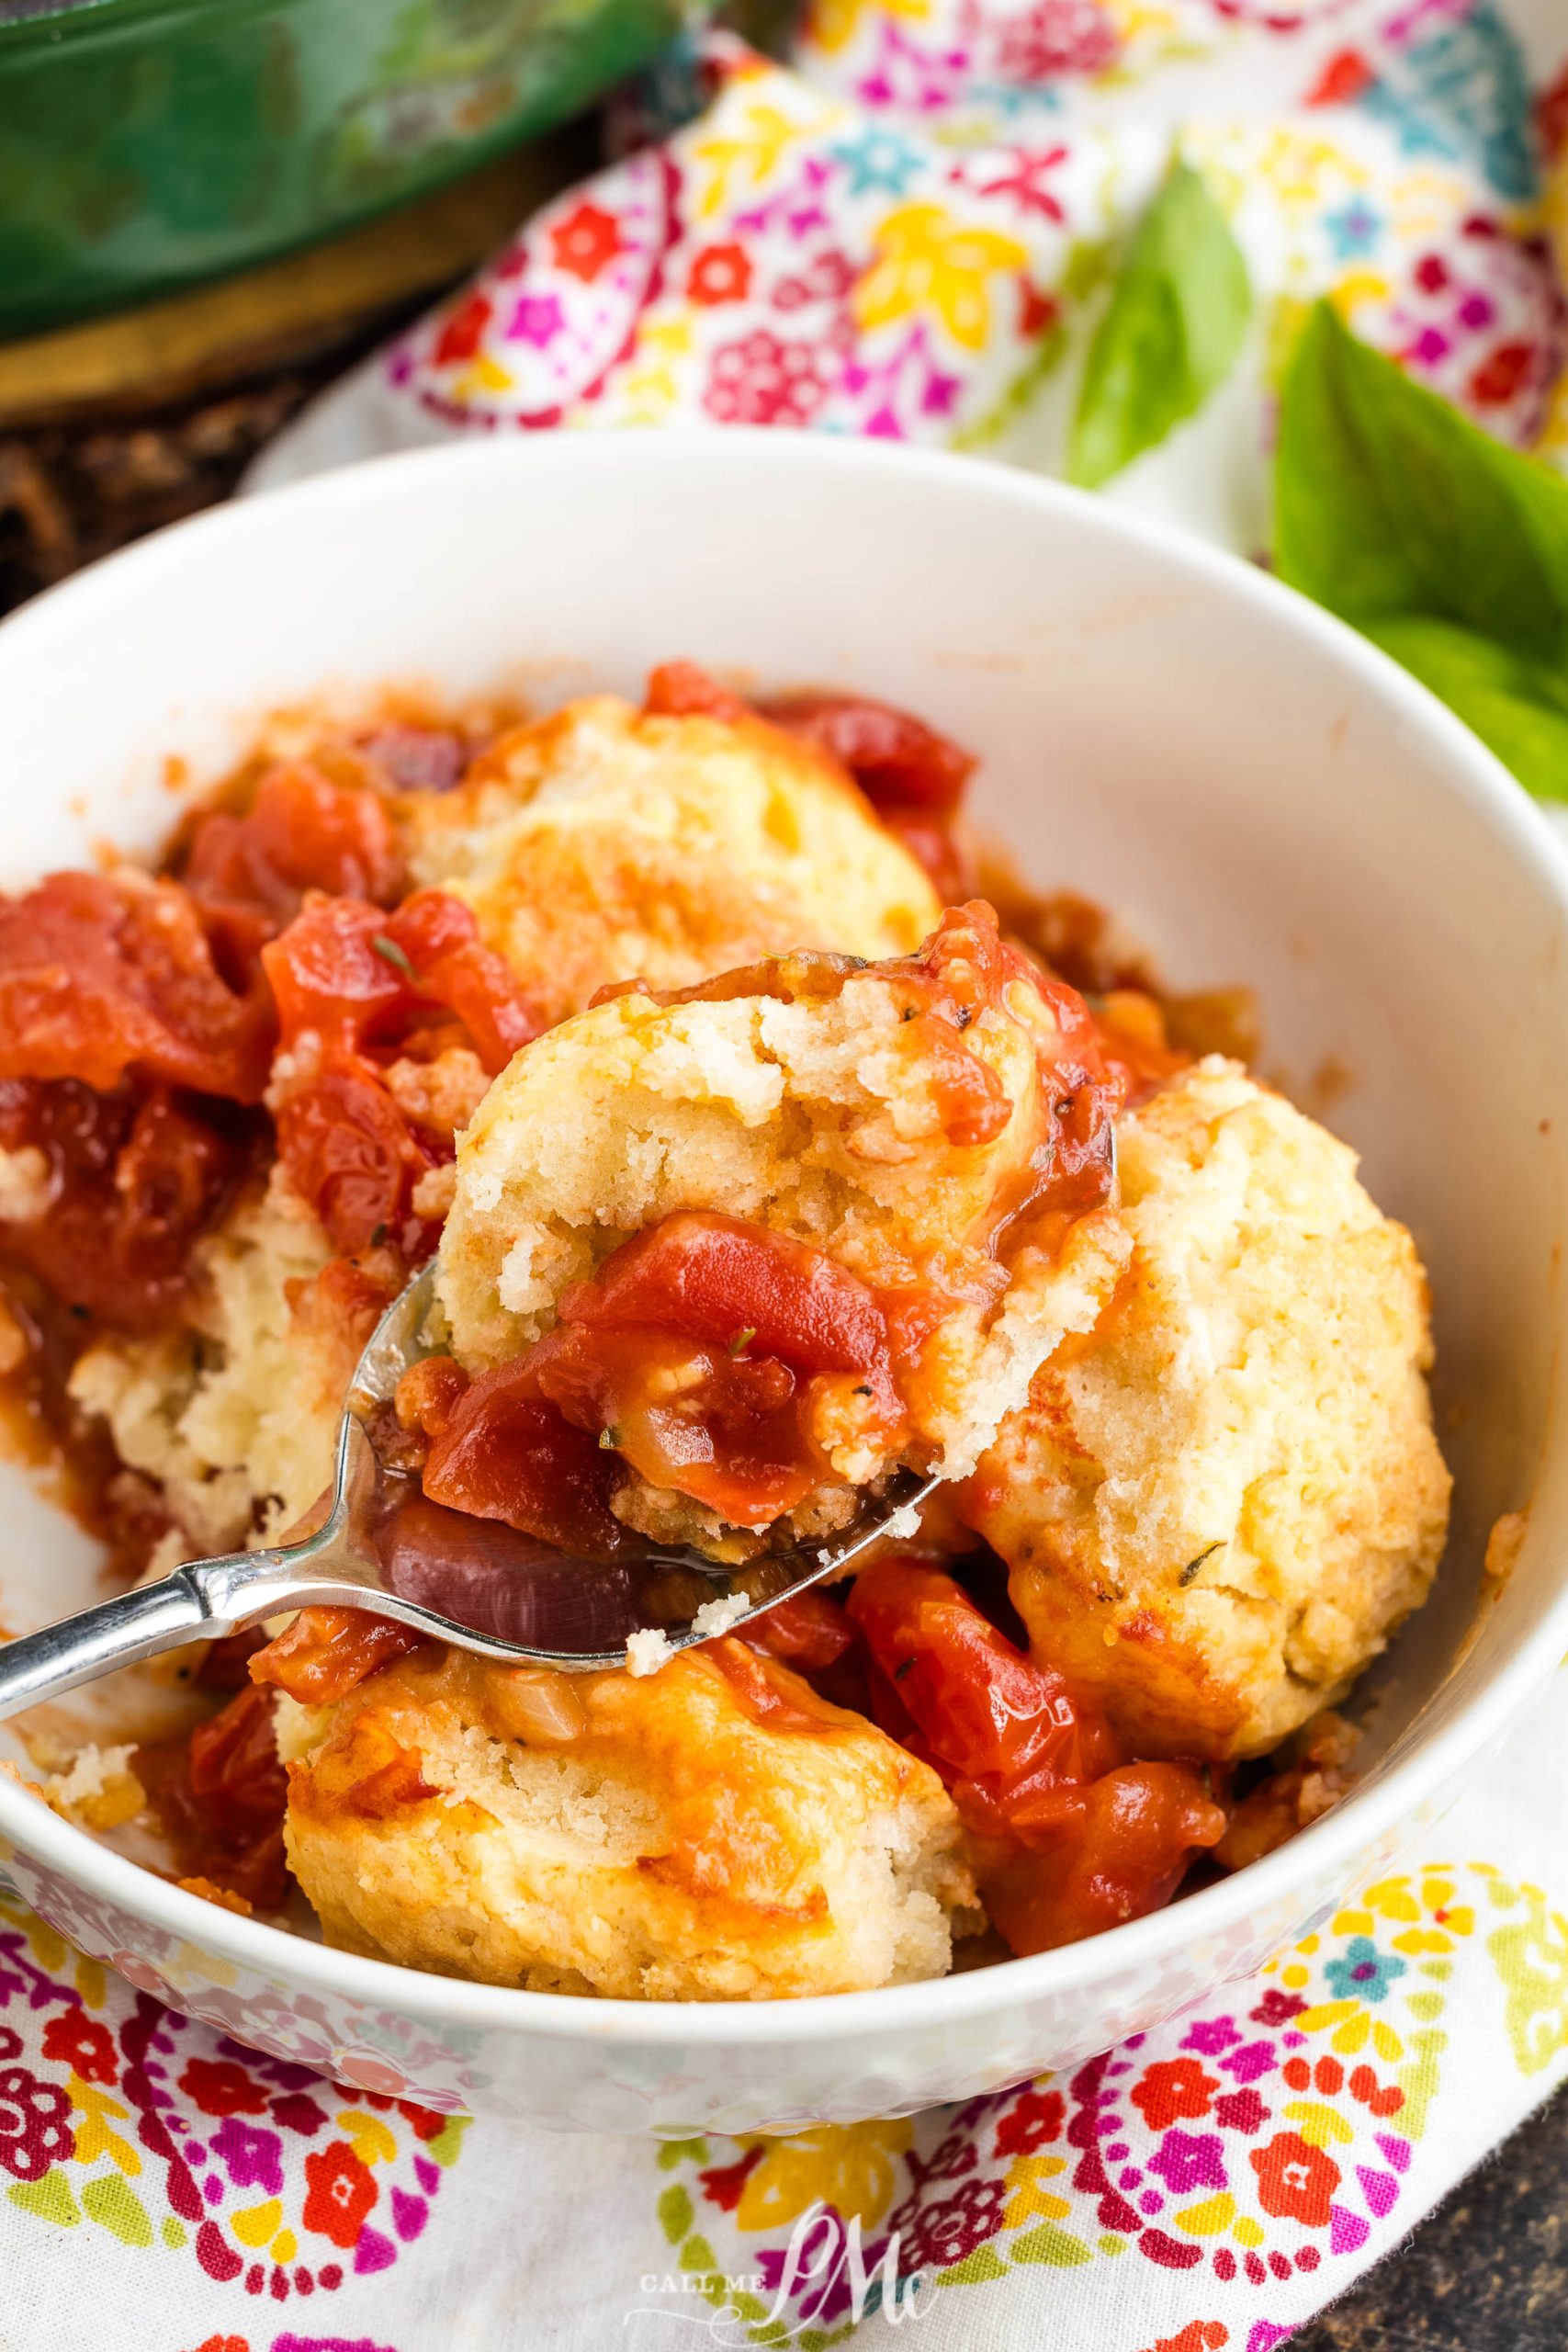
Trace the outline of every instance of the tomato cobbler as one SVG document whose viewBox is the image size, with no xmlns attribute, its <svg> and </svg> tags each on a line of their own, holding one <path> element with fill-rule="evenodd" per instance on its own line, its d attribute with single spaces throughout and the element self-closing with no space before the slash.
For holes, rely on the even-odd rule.
<svg viewBox="0 0 1568 2352">
<path fill-rule="evenodd" d="M 682 1653 L 636 1634 L 624 1668 L 577 1674 L 479 1659 L 365 1612 L 316 1609 L 186 1654 L 178 1670 L 199 1701 L 180 1736 L 77 1758 L 45 1792 L 212 1899 L 280 1917 L 303 1896 L 332 1942 L 414 1966 L 536 1989 L 641 1998 L 765 1998 L 866 1988 L 1076 1939 L 1167 1903 L 1192 1873 L 1239 1866 L 1332 1801 L 1352 1738 L 1330 1710 L 1427 1589 L 1445 1538 L 1449 1482 L 1430 1426 L 1426 1283 L 1409 1237 L 1366 1196 L 1348 1150 L 1244 1069 L 1223 998 L 1171 1001 L 1082 900 L 1032 899 L 987 872 L 961 812 L 970 758 L 911 715 L 841 695 L 743 702 L 688 662 L 656 671 L 642 707 L 594 695 L 540 720 L 280 721 L 238 775 L 187 817 L 159 868 L 58 874 L 0 904 L 0 1369 L 125 1576 L 279 1536 L 320 1502 L 353 1365 L 378 1315 L 419 1265 L 436 1261 L 432 1346 L 398 1388 L 392 1434 L 421 1510 L 463 1531 L 464 1573 L 485 1574 L 497 1522 L 586 1560 L 627 1560 L 675 1543 L 731 1566 L 843 1529 L 887 1498 L 888 1532 L 852 1573 Z M 940 1482 L 923 1506 L 894 1510 L 915 1478 Z"/>
</svg>

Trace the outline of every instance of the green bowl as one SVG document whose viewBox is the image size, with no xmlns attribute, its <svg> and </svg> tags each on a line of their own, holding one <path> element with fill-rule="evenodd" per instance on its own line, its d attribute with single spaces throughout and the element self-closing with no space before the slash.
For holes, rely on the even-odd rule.
<svg viewBox="0 0 1568 2352">
<path fill-rule="evenodd" d="M 651 56 L 689 12 L 681 0 L 0 0 L 0 338 L 37 330 L 164 292 L 283 253 L 399 204 L 568 117 Z"/>
</svg>

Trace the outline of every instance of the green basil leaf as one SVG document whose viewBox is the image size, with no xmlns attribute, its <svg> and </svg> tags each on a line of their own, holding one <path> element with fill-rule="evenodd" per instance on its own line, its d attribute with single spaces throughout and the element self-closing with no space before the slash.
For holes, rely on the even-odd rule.
<svg viewBox="0 0 1568 2352">
<path fill-rule="evenodd" d="M 1357 625 L 1394 614 L 1428 614 L 1494 639 L 1508 652 L 1559 666 L 1568 660 L 1568 481 L 1499 444 L 1387 358 L 1353 338 L 1330 303 L 1321 302 L 1303 333 L 1284 386 L 1275 479 L 1276 560 L 1280 577 Z"/>
<path fill-rule="evenodd" d="M 1363 631 L 1446 703 L 1496 754 L 1532 793 L 1545 798 L 1568 799 L 1568 671 L 1512 651 L 1496 639 L 1427 615 L 1400 615 L 1365 621 Z"/>
<path fill-rule="evenodd" d="M 1069 441 L 1067 478 L 1084 487 L 1097 487 L 1164 438 L 1177 424 L 1195 413 L 1229 373 L 1237 356 L 1253 304 L 1245 261 L 1221 209 L 1199 173 L 1179 162 L 1143 217 L 1113 288 L 1110 305 L 1092 339 Z"/>
</svg>

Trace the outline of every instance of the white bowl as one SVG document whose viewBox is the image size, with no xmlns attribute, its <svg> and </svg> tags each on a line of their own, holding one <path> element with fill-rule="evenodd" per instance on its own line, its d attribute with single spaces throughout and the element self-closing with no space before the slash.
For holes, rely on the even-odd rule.
<svg viewBox="0 0 1568 2352">
<path fill-rule="evenodd" d="M 0 885 L 88 857 L 96 840 L 151 849 L 171 825 L 168 753 L 210 778 L 265 710 L 333 686 L 422 680 L 457 693 L 518 680 L 540 698 L 604 684 L 635 692 L 650 663 L 682 654 L 763 683 L 852 685 L 912 707 L 983 755 L 978 811 L 1016 842 L 1031 872 L 1117 907 L 1180 986 L 1248 980 L 1261 990 L 1270 1071 L 1339 1074 L 1333 1121 L 1361 1150 L 1373 1193 L 1416 1229 L 1436 1291 L 1440 1427 L 1458 1480 L 1454 1538 L 1434 1597 L 1375 1676 L 1368 1777 L 1333 1815 L 1247 1872 L 1089 1943 L 935 1983 L 796 2003 L 699 2006 L 583 2001 L 452 1981 L 340 1953 L 210 1906 L 117 1857 L 0 1777 L 0 1850 L 24 1896 L 64 1933 L 167 2002 L 276 2053 L 431 2104 L 584 2128 L 727 2132 L 908 2111 L 1077 2061 L 1254 1969 L 1427 1827 L 1568 1647 L 1568 1400 L 1552 1378 L 1563 1314 L 1557 1261 L 1568 1160 L 1567 887 L 1555 845 L 1526 797 L 1439 706 L 1356 637 L 1255 572 L 1057 488 L 984 465 L 819 437 L 731 434 L 559 436 L 397 457 L 222 509 L 159 536 L 44 597 L 0 628 L 0 768 L 7 808 Z M 94 1562 L 81 1536 L 9 1473 L 0 1621 L 24 1625 L 90 1597 Z M 1481 1607 L 1481 1549 L 1495 1514 L 1530 1503 L 1529 1532 L 1510 1581 Z"/>
</svg>

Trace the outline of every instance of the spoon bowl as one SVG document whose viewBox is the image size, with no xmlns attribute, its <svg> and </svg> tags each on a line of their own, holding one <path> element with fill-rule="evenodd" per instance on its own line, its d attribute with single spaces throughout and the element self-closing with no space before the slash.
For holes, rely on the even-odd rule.
<svg viewBox="0 0 1568 2352">
<path fill-rule="evenodd" d="M 649 1664 L 723 1632 L 737 1631 L 763 1610 L 842 1571 L 908 1515 L 939 1481 L 907 1472 L 831 1543 L 785 1549 L 729 1567 L 687 1547 L 657 1547 L 612 1562 L 580 1558 L 497 1521 L 472 1517 L 427 1500 L 414 1477 L 384 1463 L 373 1435 L 378 1411 L 391 1405 L 403 1373 L 432 1351 L 427 1336 L 436 1271 L 433 1261 L 413 1276 L 382 1316 L 361 1355 L 346 1394 L 326 1513 L 291 1543 L 186 1563 L 169 1575 L 0 1646 L 0 1719 L 105 1674 L 197 1639 L 216 1638 L 260 1620 L 314 1605 L 367 1608 L 483 1657 L 579 1671 L 624 1667 L 633 1636 L 655 1635 Z"/>
</svg>

